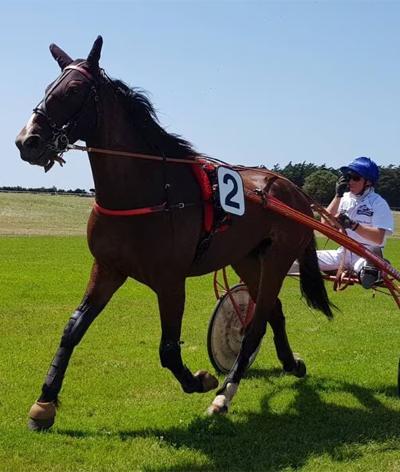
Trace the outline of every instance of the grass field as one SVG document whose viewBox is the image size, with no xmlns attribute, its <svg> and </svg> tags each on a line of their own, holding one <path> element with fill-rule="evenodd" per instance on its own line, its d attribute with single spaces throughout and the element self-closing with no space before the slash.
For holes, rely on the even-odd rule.
<svg viewBox="0 0 400 472">
<path fill-rule="evenodd" d="M 0 471 L 269 471 L 400 471 L 400 402 L 396 390 L 399 353 L 399 312 L 391 298 L 354 287 L 339 294 L 330 292 L 332 300 L 340 309 L 333 322 L 310 310 L 301 301 L 296 280 L 287 280 L 282 295 L 289 335 L 294 350 L 300 353 L 308 366 L 308 376 L 302 380 L 281 376 L 269 331 L 256 361 L 241 385 L 228 416 L 209 419 L 203 414 L 213 397 L 213 392 L 202 395 L 185 395 L 169 372 L 159 366 L 158 349 L 160 330 L 155 297 L 150 290 L 132 281 L 122 287 L 89 331 L 72 358 L 62 393 L 62 405 L 52 432 L 36 434 L 26 430 L 27 411 L 36 397 L 66 321 L 83 295 L 91 265 L 84 235 L 90 198 L 0 194 L 0 269 L 2 274 L 0 292 L 0 322 L 2 334 L 0 346 Z M 204 368 L 212 370 L 206 351 L 207 324 L 214 305 L 211 276 L 189 280 L 182 350 L 185 361 L 193 370 Z M 400 268 L 400 240 L 391 238 L 385 255 Z"/>
<path fill-rule="evenodd" d="M 93 198 L 68 195 L 57 195 L 22 193 L 0 193 L 0 235 L 44 235 L 48 236 L 67 235 L 82 235 L 86 234 L 86 224 L 93 202 Z"/>
</svg>

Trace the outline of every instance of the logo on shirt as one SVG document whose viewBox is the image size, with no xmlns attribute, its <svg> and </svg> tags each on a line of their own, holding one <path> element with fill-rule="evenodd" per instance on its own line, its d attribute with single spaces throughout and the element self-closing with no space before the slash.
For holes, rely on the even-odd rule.
<svg viewBox="0 0 400 472">
<path fill-rule="evenodd" d="M 360 205 L 356 212 L 357 215 L 364 215 L 370 217 L 374 214 L 373 210 L 371 208 L 364 204 L 365 205 Z"/>
</svg>

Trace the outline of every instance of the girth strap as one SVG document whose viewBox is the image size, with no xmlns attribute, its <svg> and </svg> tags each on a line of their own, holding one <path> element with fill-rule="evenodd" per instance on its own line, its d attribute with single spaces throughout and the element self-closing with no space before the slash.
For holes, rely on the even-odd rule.
<svg viewBox="0 0 400 472">
<path fill-rule="evenodd" d="M 95 202 L 93 207 L 94 211 L 100 214 L 110 216 L 132 216 L 143 215 L 158 212 L 165 211 L 167 207 L 166 201 L 162 204 L 149 207 L 145 207 L 141 208 L 124 210 L 113 210 L 105 208 L 101 206 L 96 202 Z"/>
</svg>

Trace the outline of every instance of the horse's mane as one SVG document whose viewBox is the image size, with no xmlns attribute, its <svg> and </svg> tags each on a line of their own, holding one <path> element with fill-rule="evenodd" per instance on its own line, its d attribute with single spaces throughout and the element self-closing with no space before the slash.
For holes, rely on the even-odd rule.
<svg viewBox="0 0 400 472">
<path fill-rule="evenodd" d="M 157 152 L 170 157 L 176 157 L 189 158 L 198 155 L 192 144 L 175 134 L 166 132 L 159 123 L 156 111 L 146 94 L 142 89 L 134 87 L 130 87 L 123 81 L 116 79 L 112 79 L 106 76 L 107 80 L 112 84 L 116 93 L 121 99 L 123 104 L 132 120 L 132 125 L 139 129 L 141 135 L 150 146 Z"/>
</svg>

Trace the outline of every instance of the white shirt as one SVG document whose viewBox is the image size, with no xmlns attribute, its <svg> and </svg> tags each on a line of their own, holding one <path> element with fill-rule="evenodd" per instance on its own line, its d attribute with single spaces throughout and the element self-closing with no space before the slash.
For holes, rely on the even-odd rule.
<svg viewBox="0 0 400 472">
<path fill-rule="evenodd" d="M 353 220 L 361 224 L 385 230 L 385 237 L 383 243 L 379 247 L 383 247 L 386 241 L 386 237 L 393 232 L 394 226 L 393 215 L 386 201 L 370 187 L 361 195 L 355 195 L 350 192 L 344 193 L 339 205 L 338 212 L 344 212 Z M 377 247 L 377 245 L 373 244 L 370 240 L 366 239 L 349 229 L 346 230 L 349 237 L 368 247 Z"/>
</svg>

